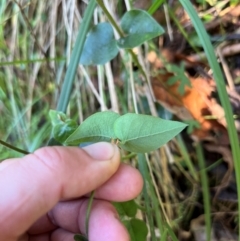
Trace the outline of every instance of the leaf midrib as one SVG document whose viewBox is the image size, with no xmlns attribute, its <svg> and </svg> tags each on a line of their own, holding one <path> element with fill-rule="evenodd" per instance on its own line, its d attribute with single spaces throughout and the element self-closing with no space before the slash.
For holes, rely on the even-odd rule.
<svg viewBox="0 0 240 241">
<path fill-rule="evenodd" d="M 172 130 L 180 129 L 180 127 L 175 127 L 177 128 L 174 128 L 168 131 L 160 132 L 150 135 L 144 135 L 140 137 L 133 138 L 125 140 L 120 140 L 126 142 L 139 139 L 143 138 L 157 136 L 155 135 L 163 134 Z"/>
</svg>

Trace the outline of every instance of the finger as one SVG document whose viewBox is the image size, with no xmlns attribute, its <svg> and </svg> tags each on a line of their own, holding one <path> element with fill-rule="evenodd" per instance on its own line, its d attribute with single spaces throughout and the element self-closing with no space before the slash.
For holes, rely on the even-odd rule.
<svg viewBox="0 0 240 241">
<path fill-rule="evenodd" d="M 13 240 L 29 228 L 31 224 L 48 211 L 61 199 L 75 198 L 85 194 L 95 189 L 109 179 L 116 171 L 119 165 L 119 152 L 116 146 L 106 143 L 98 143 L 82 149 L 75 147 L 46 147 L 38 150 L 34 153 L 26 156 L 23 158 L 9 160 L 0 164 L 0 240 Z"/>
<path fill-rule="evenodd" d="M 52 233 L 51 237 L 51 241 L 72 241 L 74 240 L 74 236 L 75 234 L 71 232 L 67 231 L 63 229 L 60 228 L 56 230 Z M 49 241 L 48 239 L 47 241 Z"/>
<path fill-rule="evenodd" d="M 89 231 L 88 236 L 89 240 L 94 241 L 106 241 L 104 240 L 119 241 L 117 240 L 126 241 L 130 239 L 128 233 L 123 225 L 119 220 L 118 215 L 114 207 L 109 202 L 101 200 L 94 200 L 91 210 L 89 222 Z M 68 202 L 61 202 L 52 210 L 51 215 L 54 221 L 57 225 L 61 227 L 60 234 L 64 229 L 69 235 L 69 240 L 72 240 L 73 236 L 69 234 L 80 233 L 86 234 L 86 229 L 85 224 L 86 216 L 86 212 L 88 204 L 88 198 L 79 202 L 77 200 Z M 57 231 L 55 234 L 57 236 L 52 236 L 52 240 L 59 240 L 60 235 Z M 67 238 L 63 240 L 68 240 Z"/>
<path fill-rule="evenodd" d="M 105 240 L 117 241 L 121 240 L 122 241 L 129 241 L 130 239 L 129 235 L 125 227 L 120 221 L 117 213 L 113 206 L 109 203 L 105 201 L 100 201 L 94 204 L 93 202 L 93 208 L 90 215 L 89 224 L 89 232 L 88 234 L 89 240 L 94 241 L 107 241 Z M 79 222 L 82 227 L 85 223 L 85 219 L 83 219 L 83 216 L 78 217 L 80 218 Z"/>
<path fill-rule="evenodd" d="M 119 202 L 126 201 L 133 199 L 138 196 L 142 189 L 143 182 L 142 177 L 139 171 L 129 165 L 122 163 L 115 174 L 105 183 L 95 191 L 94 198 L 103 199 L 111 201 L 115 201 Z M 51 222 L 48 217 L 48 215 L 44 215 L 30 228 L 29 233 L 33 234 L 37 234 L 47 232 L 56 228 Z M 64 214 L 64 220 L 72 227 L 76 226 L 76 219 L 72 217 L 72 213 L 68 215 Z M 73 213 L 78 213 L 78 206 L 72 204 L 75 203 L 70 201 L 64 204 L 72 206 Z M 63 219 L 60 214 L 55 217 L 59 217 L 59 220 L 56 220 L 58 224 L 61 224 L 61 219 Z M 79 205 L 83 201 L 78 200 Z"/>
<path fill-rule="evenodd" d="M 120 202 L 127 201 L 133 199 L 139 195 L 143 187 L 143 180 L 141 175 L 139 171 L 129 165 L 125 164 L 122 163 L 116 173 L 106 182 L 95 191 L 95 193 L 94 197 L 96 198 L 103 199 L 111 201 L 115 201 Z"/>
<path fill-rule="evenodd" d="M 51 234 L 50 233 L 47 233 L 43 234 L 34 236 L 28 237 L 29 238 L 24 241 L 49 241 L 51 240 L 50 236 L 51 238 Z M 58 240 L 60 241 L 60 239 Z"/>
<path fill-rule="evenodd" d="M 53 223 L 51 217 L 50 219 L 48 214 L 45 214 L 41 217 L 28 229 L 28 233 L 34 235 L 38 234 L 47 233 L 52 231 L 59 227 Z"/>
</svg>

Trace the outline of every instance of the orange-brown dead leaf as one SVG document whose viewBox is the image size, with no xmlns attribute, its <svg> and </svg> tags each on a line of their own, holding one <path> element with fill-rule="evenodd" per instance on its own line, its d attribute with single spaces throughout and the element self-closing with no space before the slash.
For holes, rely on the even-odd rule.
<svg viewBox="0 0 240 241">
<path fill-rule="evenodd" d="M 181 96 L 178 90 L 179 83 L 169 86 L 167 83 L 168 79 L 174 74 L 168 73 L 164 74 L 160 74 L 152 79 L 152 84 L 154 93 L 157 100 L 166 108 L 183 120 L 189 120 L 194 119 L 200 123 L 201 128 L 194 131 L 193 136 L 194 136 L 201 140 L 204 139 L 209 139 L 211 136 L 210 131 L 224 130 L 224 127 L 218 122 L 216 118 L 209 118 L 212 114 L 210 106 L 214 104 L 219 106 L 217 102 L 211 97 L 211 93 L 215 90 L 215 86 L 213 80 L 207 80 L 201 77 L 195 78 L 189 78 L 191 83 L 192 87 L 185 87 L 185 94 Z"/>
</svg>

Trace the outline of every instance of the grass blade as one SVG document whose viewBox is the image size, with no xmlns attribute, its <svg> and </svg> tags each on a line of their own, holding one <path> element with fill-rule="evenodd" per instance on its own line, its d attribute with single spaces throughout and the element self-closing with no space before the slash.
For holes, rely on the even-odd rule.
<svg viewBox="0 0 240 241">
<path fill-rule="evenodd" d="M 192 161 L 190 157 L 186 146 L 180 134 L 176 137 L 177 141 L 178 145 L 179 145 L 180 151 L 185 161 L 189 171 L 191 175 L 197 183 L 198 181 L 198 177 Z"/>
<path fill-rule="evenodd" d="M 203 153 L 202 147 L 200 141 L 196 146 L 197 159 L 198 159 L 200 170 L 201 182 L 203 193 L 204 212 L 205 221 L 206 229 L 206 240 L 209 241 L 211 240 L 211 215 L 210 200 L 209 189 L 207 173 L 205 166 L 204 158 Z"/>
<path fill-rule="evenodd" d="M 147 192 L 148 186 L 148 182 L 146 178 L 148 170 L 145 169 L 144 161 L 146 160 L 142 159 L 145 157 L 141 154 L 138 154 L 141 155 L 141 159 L 138 155 L 138 160 L 139 169 L 143 177 L 144 181 L 143 193 L 144 203 L 146 210 L 146 215 L 149 225 L 151 240 L 156 241 L 157 241 L 157 239 L 155 233 L 154 223 L 153 212 L 151 206 L 151 202 L 148 191 Z"/>
<path fill-rule="evenodd" d="M 96 0 L 90 0 L 90 1 L 83 17 L 79 31 L 77 37 L 72 53 L 68 68 L 65 76 L 61 91 L 57 108 L 58 111 L 66 112 L 67 106 L 69 102 L 71 92 L 73 83 L 75 78 L 76 70 L 79 63 L 80 57 L 82 52 L 86 37 L 93 14 L 96 4 Z"/>
<path fill-rule="evenodd" d="M 147 212 L 146 214 L 150 220 L 155 216 L 157 225 L 161 234 L 163 234 L 165 229 L 161 214 L 162 212 L 160 208 L 152 182 L 149 172 L 146 158 L 144 154 L 138 154 L 138 161 L 139 169 L 143 177 L 144 181 L 144 196 L 146 204 L 149 204 L 149 202 L 153 202 L 151 203 L 152 207 L 152 211 L 151 209 L 149 210 L 148 206 L 146 206 Z M 154 228 L 154 224 L 150 223 L 150 228 L 151 234 L 155 236 L 151 236 L 152 240 L 156 240 L 155 234 L 151 229 L 152 228 Z M 150 201 L 149 197 L 150 195 L 151 199 Z M 146 189 L 147 187 L 148 191 Z M 153 214 L 154 211 L 154 216 Z"/>
<path fill-rule="evenodd" d="M 148 10 L 148 13 L 152 15 L 156 12 L 159 7 L 166 1 L 164 0 L 158 0 L 156 1 L 152 4 Z"/>
</svg>

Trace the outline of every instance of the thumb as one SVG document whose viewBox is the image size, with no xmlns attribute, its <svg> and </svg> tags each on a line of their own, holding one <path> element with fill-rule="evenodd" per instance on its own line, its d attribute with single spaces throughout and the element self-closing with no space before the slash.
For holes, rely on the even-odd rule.
<svg viewBox="0 0 240 241">
<path fill-rule="evenodd" d="M 59 200 L 75 198 L 85 194 L 97 188 L 105 182 L 115 173 L 119 166 L 120 162 L 120 158 L 118 148 L 114 145 L 107 143 L 98 143 L 81 149 L 77 147 L 44 147 L 22 158 L 9 159 L 0 164 L 0 240 L 13 240 L 24 232 L 40 217 L 51 209 Z"/>
</svg>

